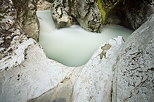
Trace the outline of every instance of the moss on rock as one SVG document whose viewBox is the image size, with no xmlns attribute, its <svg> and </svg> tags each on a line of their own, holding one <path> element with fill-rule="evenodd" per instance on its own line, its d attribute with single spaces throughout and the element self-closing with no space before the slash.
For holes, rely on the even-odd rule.
<svg viewBox="0 0 154 102">
<path fill-rule="evenodd" d="M 114 9 L 115 9 L 117 5 L 123 1 L 124 0 L 97 0 L 98 7 L 102 17 L 102 23 L 105 24 L 107 19 L 108 14 Z"/>
</svg>

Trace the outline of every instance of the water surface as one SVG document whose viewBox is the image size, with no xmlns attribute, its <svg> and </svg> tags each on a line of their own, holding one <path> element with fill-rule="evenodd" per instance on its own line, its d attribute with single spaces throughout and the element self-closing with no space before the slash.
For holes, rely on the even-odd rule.
<svg viewBox="0 0 154 102">
<path fill-rule="evenodd" d="M 80 66 L 86 63 L 90 58 L 94 52 L 95 51 L 98 49 L 101 44 L 112 38 L 118 37 L 119 36 L 123 36 L 125 40 L 133 31 L 118 25 L 110 25 L 104 26 L 104 27 L 101 31 L 101 33 L 93 33 L 85 30 L 79 26 L 78 25 L 74 25 L 68 28 L 59 29 L 56 29 L 54 23 L 52 19 L 50 10 L 46 10 L 42 11 L 37 11 L 37 15 L 39 19 L 40 25 L 40 31 L 39 42 L 42 46 L 45 52 L 48 57 L 61 63 L 68 66 Z"/>
</svg>

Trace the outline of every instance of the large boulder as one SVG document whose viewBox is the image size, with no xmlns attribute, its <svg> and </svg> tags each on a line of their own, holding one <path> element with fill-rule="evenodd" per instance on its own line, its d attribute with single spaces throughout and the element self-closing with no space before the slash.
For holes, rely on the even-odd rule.
<svg viewBox="0 0 154 102">
<path fill-rule="evenodd" d="M 101 13 L 100 15 L 99 10 L 97 4 L 95 0 L 87 0 L 89 1 L 85 0 L 55 0 L 53 3 L 53 15 L 52 15 L 56 25 L 57 25 L 58 28 L 66 27 L 71 25 L 75 22 L 79 23 L 81 27 L 82 26 L 84 29 L 94 32 L 98 32 L 102 22 Z"/>
<path fill-rule="evenodd" d="M 82 27 L 87 30 L 94 32 L 99 32 L 100 28 L 102 24 L 101 12 L 100 14 L 97 4 L 98 3 L 94 0 L 75 0 L 78 2 L 75 4 L 75 8 L 77 9 L 74 9 L 75 11 L 74 15 L 73 15 L 76 19 L 80 25 Z"/>
<path fill-rule="evenodd" d="M 75 0 L 72 1 L 74 3 L 71 3 L 72 2 L 69 0 L 67 0 L 65 3 L 65 0 L 54 0 L 52 10 L 52 16 L 55 23 L 55 26 L 58 28 L 68 27 L 72 25 L 73 24 L 73 20 L 74 20 L 72 16 L 71 15 L 71 11 L 72 13 L 71 7 L 72 5 L 71 4 L 76 3 L 75 2 Z"/>
<path fill-rule="evenodd" d="M 153 102 L 154 98 L 154 15 L 152 15 L 150 19 L 145 23 L 131 35 L 123 45 L 121 50 L 119 50 L 120 54 L 119 54 L 115 68 L 115 74 L 113 84 L 113 94 L 112 102 Z"/>
</svg>

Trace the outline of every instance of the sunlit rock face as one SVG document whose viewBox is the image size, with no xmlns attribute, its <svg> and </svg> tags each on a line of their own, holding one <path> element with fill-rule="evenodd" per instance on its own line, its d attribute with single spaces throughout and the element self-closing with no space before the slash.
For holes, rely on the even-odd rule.
<svg viewBox="0 0 154 102">
<path fill-rule="evenodd" d="M 117 62 L 115 68 L 116 69 L 113 84 L 113 94 L 112 102 L 125 102 L 123 101 L 132 102 L 137 102 L 142 100 L 142 102 L 153 102 L 154 98 L 154 73 L 154 15 L 152 15 L 149 20 L 145 23 L 131 35 L 123 45 L 121 49 L 122 50 L 119 50 L 120 53 L 117 59 Z"/>
<path fill-rule="evenodd" d="M 48 10 L 45 11 L 37 11 L 37 13 L 40 23 L 40 37 L 39 41 L 42 46 L 48 57 L 64 64 L 68 66 L 80 66 L 86 63 L 90 58 L 94 52 L 101 44 L 110 39 L 115 37 L 122 36 L 123 36 L 125 40 L 132 32 L 132 31 L 120 26 L 116 25 L 112 25 L 104 26 L 100 33 L 95 33 L 89 32 L 76 25 L 73 26 L 69 28 L 64 28 L 59 30 L 55 29 L 55 27 L 52 19 L 51 18 L 51 12 Z"/>
</svg>

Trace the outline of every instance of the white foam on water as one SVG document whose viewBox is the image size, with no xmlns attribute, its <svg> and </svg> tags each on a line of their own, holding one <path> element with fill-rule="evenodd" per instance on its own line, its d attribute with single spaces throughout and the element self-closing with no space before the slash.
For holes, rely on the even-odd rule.
<svg viewBox="0 0 154 102">
<path fill-rule="evenodd" d="M 68 28 L 56 29 L 54 23 L 52 19 L 50 10 L 45 10 L 41 11 L 37 11 L 37 15 L 39 19 L 40 25 L 40 31 L 39 42 L 42 46 L 46 54 L 49 58 L 57 61 L 65 65 L 70 66 L 80 66 L 86 63 L 90 58 L 94 52 L 95 51 L 96 51 L 101 44 L 112 38 L 118 37 L 119 36 L 123 36 L 124 39 L 126 39 L 133 31 L 118 25 L 108 25 L 103 27 L 101 31 L 101 33 L 93 33 L 85 30 L 79 26 L 78 25 L 74 25 Z"/>
</svg>

